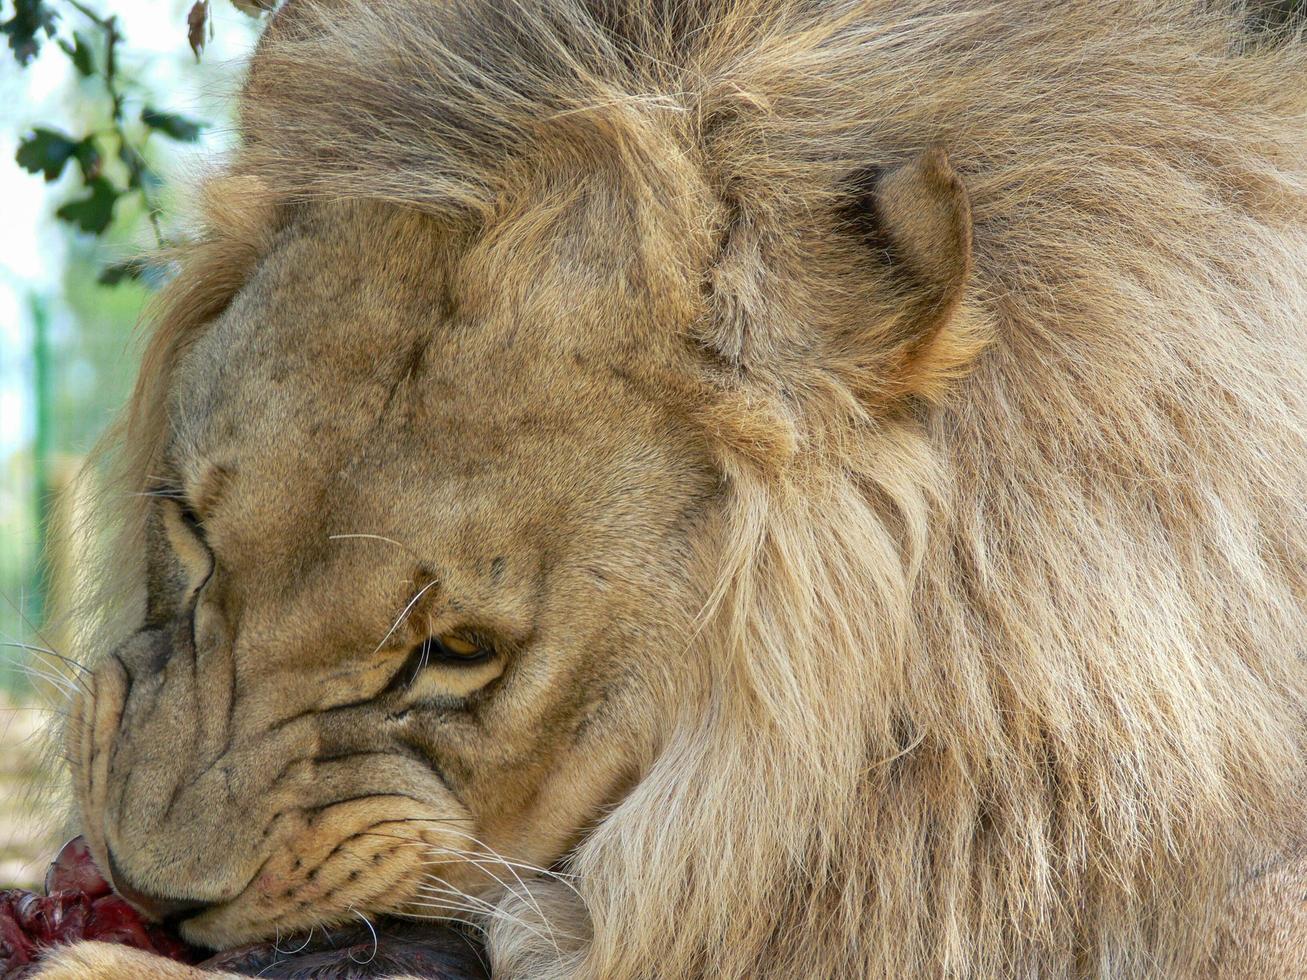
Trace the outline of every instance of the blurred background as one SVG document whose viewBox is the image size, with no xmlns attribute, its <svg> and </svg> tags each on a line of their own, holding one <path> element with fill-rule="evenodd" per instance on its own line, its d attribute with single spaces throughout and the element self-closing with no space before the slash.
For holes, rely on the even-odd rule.
<svg viewBox="0 0 1307 980">
<path fill-rule="evenodd" d="M 0 250 L 0 672 L 0 888 L 35 883 L 57 846 L 58 816 L 40 802 L 40 726 L 62 707 L 67 670 L 54 654 L 66 649 L 58 571 L 76 561 L 78 540 L 47 539 L 45 530 L 58 509 L 76 508 L 78 493 L 72 491 L 85 457 L 133 385 L 142 311 L 169 269 L 131 260 L 177 237 L 187 208 L 187 188 L 233 141 L 229 104 L 268 3 L 239 0 L 0 0 Z"/>
</svg>

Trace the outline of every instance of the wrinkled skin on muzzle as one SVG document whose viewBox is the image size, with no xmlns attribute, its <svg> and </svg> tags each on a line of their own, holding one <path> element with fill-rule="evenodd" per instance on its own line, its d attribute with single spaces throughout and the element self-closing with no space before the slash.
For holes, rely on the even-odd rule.
<svg viewBox="0 0 1307 980">
<path fill-rule="evenodd" d="M 425 858 L 424 849 L 400 845 L 442 841 L 442 823 L 466 831 L 470 822 L 449 816 L 458 807 L 433 767 L 405 746 L 398 730 L 377 732 L 351 718 L 349 707 L 322 712 L 301 685 L 269 686 L 270 700 L 236 698 L 231 654 L 218 648 L 198 657 L 188 637 L 177 647 L 158 631 L 138 633 L 95 672 L 91 696 L 80 700 L 73 726 L 81 732 L 86 765 L 76 788 L 82 812 L 103 814 L 103 825 L 87 827 L 94 851 L 123 893 L 160 918 L 210 907 L 191 928 L 244 933 L 288 903 L 311 910 L 333 892 L 359 904 L 375 904 L 381 896 L 398 911 L 411 891 L 394 884 Z"/>
</svg>

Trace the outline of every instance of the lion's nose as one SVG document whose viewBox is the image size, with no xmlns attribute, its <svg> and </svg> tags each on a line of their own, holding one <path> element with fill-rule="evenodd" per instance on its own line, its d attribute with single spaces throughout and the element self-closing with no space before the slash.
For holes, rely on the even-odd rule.
<svg viewBox="0 0 1307 980">
<path fill-rule="evenodd" d="M 115 859 L 112 850 L 108 850 L 108 859 L 110 875 L 115 891 L 123 898 L 136 907 L 147 917 L 158 922 L 174 921 L 186 917 L 207 907 L 207 902 L 159 896 L 135 887 L 124 873 Z"/>
</svg>

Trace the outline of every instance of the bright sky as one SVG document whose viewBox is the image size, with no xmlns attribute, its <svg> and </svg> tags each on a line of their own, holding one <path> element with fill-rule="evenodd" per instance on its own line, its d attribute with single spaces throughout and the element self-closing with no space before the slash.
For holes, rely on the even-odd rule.
<svg viewBox="0 0 1307 980">
<path fill-rule="evenodd" d="M 76 181 L 70 174 L 51 186 L 13 162 L 19 139 L 35 124 L 51 125 L 76 135 L 77 100 L 88 97 L 72 84 L 72 69 L 67 57 L 52 44 L 45 44 L 39 58 L 26 69 L 19 69 L 7 48 L 0 49 L 0 474 L 6 457 L 30 440 L 32 423 L 30 298 L 35 293 L 53 298 L 55 319 L 62 315 L 57 292 L 68 232 L 53 219 L 53 211 L 72 194 Z M 212 0 L 215 34 L 204 54 L 204 65 L 198 69 L 186 46 L 186 14 L 191 0 L 87 0 L 88 5 L 103 15 L 117 14 L 126 38 L 126 55 L 120 70 L 146 81 L 158 108 L 212 121 L 239 74 L 239 62 L 249 50 L 258 25 L 224 0 Z M 182 173 L 195 169 L 195 162 L 229 140 L 230 133 L 208 133 L 202 143 L 179 153 L 169 169 Z M 92 34 L 97 30 L 63 0 L 50 0 L 63 17 L 62 25 Z"/>
</svg>

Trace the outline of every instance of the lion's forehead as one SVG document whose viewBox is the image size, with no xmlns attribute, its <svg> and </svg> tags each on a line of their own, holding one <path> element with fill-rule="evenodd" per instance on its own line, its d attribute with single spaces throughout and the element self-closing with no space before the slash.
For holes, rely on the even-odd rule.
<svg viewBox="0 0 1307 980">
<path fill-rule="evenodd" d="M 270 455 L 284 456 L 298 447 L 317 456 L 327 449 L 354 457 L 365 443 L 370 456 L 444 455 L 482 469 L 527 453 L 535 464 L 540 448 L 565 456 L 573 440 L 593 449 L 619 444 L 623 433 L 657 430 L 649 422 L 663 408 L 630 381 L 633 375 L 677 370 L 665 363 L 670 345 L 650 338 L 678 336 L 674 324 L 664 329 L 613 291 L 582 288 L 584 277 L 572 272 L 578 288 L 541 284 L 536 262 L 518 276 L 478 248 L 465 261 L 435 254 L 444 243 L 438 229 L 418 227 L 428 238 L 426 250 L 396 245 L 415 217 L 339 207 L 288 232 L 221 316 L 208 326 L 181 363 L 171 397 L 174 440 L 199 451 L 227 441 L 263 445 Z"/>
<path fill-rule="evenodd" d="M 265 593 L 280 622 L 290 622 L 285 606 L 303 595 L 311 621 L 317 595 L 349 589 L 366 629 L 375 630 L 377 615 L 392 616 L 416 554 L 478 605 L 487 569 L 509 567 L 505 579 L 538 581 L 541 566 L 587 568 L 588 581 L 620 579 L 623 569 L 653 568 L 646 556 L 663 551 L 691 507 L 715 486 L 707 451 L 651 386 L 632 377 L 657 354 L 617 324 L 604 324 L 605 308 L 576 309 L 577 296 L 564 296 L 553 312 L 511 282 L 498 294 L 449 284 L 459 277 L 444 260 L 386 254 L 393 215 L 380 227 L 349 219 L 331 225 L 312 223 L 284 236 L 226 310 L 205 329 L 178 367 L 171 393 L 171 453 L 187 487 L 204 484 L 214 469 L 222 471 L 220 504 L 205 519 L 227 567 L 242 574 L 234 589 Z M 373 535 L 399 542 L 403 550 L 372 547 L 363 563 L 355 535 Z"/>
<path fill-rule="evenodd" d="M 366 511 L 381 487 L 413 507 L 432 502 L 432 491 L 445 486 L 465 510 L 471 501 L 491 499 L 487 509 L 501 515 L 529 506 L 553 510 L 584 502 L 592 494 L 609 496 L 617 485 L 634 492 L 657 471 L 693 468 L 698 462 L 694 443 L 665 426 L 665 410 L 601 371 L 573 370 L 555 381 L 543 354 L 535 370 L 513 361 L 497 371 L 459 353 L 444 339 L 416 343 L 411 350 L 386 352 L 330 350 L 317 359 L 296 354 L 240 357 L 245 338 L 228 339 L 225 323 L 204 340 L 174 395 L 171 439 L 180 468 L 197 478 L 205 466 L 217 465 L 275 497 L 281 491 Z M 348 373 L 321 362 L 344 359 L 355 362 Z M 506 500 L 497 499 L 504 488 L 511 488 Z"/>
</svg>

